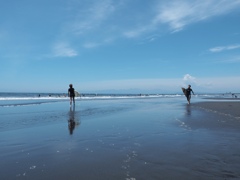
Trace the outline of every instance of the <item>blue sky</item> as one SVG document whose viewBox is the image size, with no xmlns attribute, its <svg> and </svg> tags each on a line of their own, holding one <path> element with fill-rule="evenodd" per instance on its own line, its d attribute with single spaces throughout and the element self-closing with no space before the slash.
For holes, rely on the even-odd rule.
<svg viewBox="0 0 240 180">
<path fill-rule="evenodd" d="M 99 0 L 43 0 L 39 1 L 25 0 L 20 1 L 14 0 L 6 1 L 2 0 L 0 8 L 0 92 L 67 92 L 69 82 L 80 92 L 111 92 L 150 93 L 176 93 L 181 91 L 179 87 L 191 84 L 195 92 L 240 92 L 240 0 Z"/>
</svg>

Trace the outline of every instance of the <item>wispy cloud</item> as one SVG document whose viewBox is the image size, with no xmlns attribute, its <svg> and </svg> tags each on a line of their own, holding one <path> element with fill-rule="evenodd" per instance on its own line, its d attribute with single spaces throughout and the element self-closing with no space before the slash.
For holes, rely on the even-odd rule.
<svg viewBox="0 0 240 180">
<path fill-rule="evenodd" d="M 149 20 L 144 22 L 139 22 L 136 20 L 132 27 L 124 32 L 123 35 L 128 38 L 133 38 L 140 37 L 145 34 L 150 33 L 155 33 L 164 28 L 164 25 L 167 25 L 170 29 L 171 32 L 177 32 L 182 30 L 188 25 L 212 18 L 213 17 L 218 16 L 229 13 L 231 11 L 240 7 L 240 0 L 174 0 L 172 1 L 160 1 L 158 5 L 153 4 L 155 11 L 149 10 L 146 14 Z"/>
<path fill-rule="evenodd" d="M 216 62 L 219 63 L 219 62 L 226 63 L 239 63 L 240 61 L 240 56 L 236 56 L 238 57 L 229 58 L 221 61 Z"/>
<path fill-rule="evenodd" d="M 240 47 L 240 45 L 239 44 L 235 44 L 235 45 L 221 46 L 216 47 L 212 48 L 209 49 L 209 51 L 214 53 L 219 52 L 225 51 L 228 50 L 239 49 Z"/>
<path fill-rule="evenodd" d="M 140 27 L 136 29 L 130 30 L 123 33 L 124 36 L 128 38 L 134 38 L 138 37 L 144 33 L 148 31 L 149 31 L 150 27 L 149 29 L 149 26 L 144 26 L 146 27 Z"/>
<path fill-rule="evenodd" d="M 89 49 L 94 48 L 99 46 L 101 44 L 94 42 L 86 42 L 88 43 L 84 43 L 83 46 L 85 48 Z"/>
<path fill-rule="evenodd" d="M 240 0 L 183 0 L 161 1 L 152 1 L 149 3 L 142 4 L 137 8 L 134 7 L 139 4 L 137 2 L 122 0 L 117 1 L 111 0 L 93 1 L 95 0 L 87 0 L 77 4 L 75 0 L 70 13 L 71 17 L 70 20 L 63 25 L 65 25 L 63 34 L 69 41 L 74 41 L 78 40 L 79 47 L 88 48 L 98 47 L 107 43 L 105 40 L 109 38 L 116 40 L 122 38 L 142 38 L 144 39 L 152 34 L 158 34 L 166 30 L 172 32 L 182 31 L 187 25 L 208 19 L 217 16 L 228 13 L 240 7 Z"/>
<path fill-rule="evenodd" d="M 55 44 L 53 48 L 53 52 L 55 57 L 73 57 L 78 55 L 77 51 L 72 48 L 66 43 L 59 43 Z"/>
<path fill-rule="evenodd" d="M 87 48 L 85 49 L 95 48 L 113 41 L 115 35 L 109 33 L 107 32 L 114 28 L 112 26 L 108 21 L 111 21 L 112 16 L 116 9 L 119 4 L 114 1 L 108 0 L 97 1 L 93 0 L 80 1 L 82 2 L 73 1 L 68 10 L 69 15 L 70 19 L 64 23 L 57 41 L 65 41 L 72 42 L 75 48 Z M 55 49 L 61 49 L 61 48 L 65 50 L 63 54 L 70 57 L 77 55 L 77 52 L 72 48 L 67 45 L 59 44 L 61 45 L 57 45 Z M 62 56 L 58 50 L 56 50 L 58 55 Z"/>
<path fill-rule="evenodd" d="M 188 0 L 174 0 L 176 1 L 171 1 L 166 4 L 160 4 L 158 10 L 159 8 L 158 13 L 154 19 L 153 22 L 156 24 L 160 24 L 165 23 L 169 25 L 172 31 L 179 31 L 181 30 L 187 25 L 211 18 L 212 17 L 221 15 L 230 12 L 231 10 L 239 8 L 240 4 L 240 0 L 194 0 L 196 1 Z"/>
<path fill-rule="evenodd" d="M 106 19 L 108 19 L 112 12 L 113 13 L 115 9 L 113 2 L 110 0 L 104 0 L 102 1 L 96 1 L 93 3 L 89 3 L 90 6 L 88 8 L 84 9 L 82 9 L 78 12 L 77 12 L 75 20 L 72 24 L 71 30 L 76 34 L 82 35 L 81 34 L 87 33 L 92 30 L 94 30 L 100 26 Z"/>
</svg>

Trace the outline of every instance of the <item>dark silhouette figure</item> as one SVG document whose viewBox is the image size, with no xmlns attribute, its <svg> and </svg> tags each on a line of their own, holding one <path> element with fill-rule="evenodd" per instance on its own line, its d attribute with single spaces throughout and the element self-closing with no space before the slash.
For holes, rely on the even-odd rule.
<svg viewBox="0 0 240 180">
<path fill-rule="evenodd" d="M 75 91 L 72 84 L 70 84 L 69 87 L 68 91 L 68 95 L 70 98 L 70 105 L 72 105 L 72 101 L 75 105 Z"/>
<path fill-rule="evenodd" d="M 191 85 L 188 85 L 188 88 L 186 90 L 186 96 L 188 103 L 189 104 L 190 104 L 191 96 L 191 92 L 194 94 L 193 90 L 191 89 Z"/>
</svg>

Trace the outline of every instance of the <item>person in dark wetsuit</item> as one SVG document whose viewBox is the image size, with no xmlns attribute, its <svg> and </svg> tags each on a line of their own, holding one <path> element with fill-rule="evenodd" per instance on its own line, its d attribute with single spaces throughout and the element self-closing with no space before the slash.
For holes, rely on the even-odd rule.
<svg viewBox="0 0 240 180">
<path fill-rule="evenodd" d="M 191 92 L 194 94 L 193 90 L 191 89 L 191 85 L 188 85 L 188 88 L 186 90 L 186 95 L 188 103 L 189 104 L 190 104 L 191 94 Z"/>
<path fill-rule="evenodd" d="M 70 106 L 72 104 L 72 100 L 73 101 L 75 105 L 75 91 L 72 84 L 70 84 L 69 87 L 68 91 L 68 95 L 70 98 Z"/>
</svg>

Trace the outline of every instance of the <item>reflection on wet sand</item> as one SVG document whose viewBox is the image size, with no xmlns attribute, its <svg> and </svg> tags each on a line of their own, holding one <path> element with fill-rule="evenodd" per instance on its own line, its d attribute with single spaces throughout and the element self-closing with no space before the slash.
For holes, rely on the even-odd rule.
<svg viewBox="0 0 240 180">
<path fill-rule="evenodd" d="M 185 115 L 187 116 L 191 116 L 191 105 L 187 104 L 186 107 Z"/>
<path fill-rule="evenodd" d="M 70 135 L 72 135 L 75 128 L 75 127 L 80 125 L 80 121 L 79 120 L 77 115 L 76 117 L 75 106 L 75 105 L 71 106 L 70 105 L 69 115 L 68 126 Z"/>
</svg>

